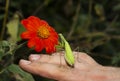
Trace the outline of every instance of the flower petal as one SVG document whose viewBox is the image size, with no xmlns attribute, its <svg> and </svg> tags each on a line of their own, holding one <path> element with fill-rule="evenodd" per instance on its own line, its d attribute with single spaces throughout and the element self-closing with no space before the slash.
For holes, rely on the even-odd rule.
<svg viewBox="0 0 120 81">
<path fill-rule="evenodd" d="M 54 37 L 52 37 L 47 40 L 50 40 L 54 45 L 58 44 L 58 39 Z"/>
<path fill-rule="evenodd" d="M 50 54 L 56 51 L 55 47 L 53 46 L 48 46 L 50 47 L 46 47 L 46 51 L 49 55 Z"/>
<path fill-rule="evenodd" d="M 50 37 L 47 39 L 49 40 L 54 44 L 58 44 L 58 37 L 57 33 L 52 33 L 54 34 L 51 33 Z"/>
<path fill-rule="evenodd" d="M 21 21 L 21 25 L 22 23 L 26 29 L 30 31 L 35 31 L 42 25 L 46 25 L 44 24 L 48 25 L 46 21 L 42 20 L 41 20 L 38 18 L 34 16 L 31 16 L 26 19 L 24 19 Z"/>
<path fill-rule="evenodd" d="M 37 17 L 33 16 L 29 16 L 31 17 L 28 17 L 28 19 L 34 26 L 38 28 L 40 26 L 41 20 Z"/>
<path fill-rule="evenodd" d="M 44 49 L 44 44 L 42 40 L 38 38 L 36 38 L 35 40 L 36 46 L 35 44 L 35 49 L 38 53 L 39 52 Z"/>
<path fill-rule="evenodd" d="M 36 36 L 36 33 L 35 32 L 25 31 L 27 32 L 23 32 L 21 35 L 21 38 L 24 39 L 28 39 L 32 38 Z"/>
<path fill-rule="evenodd" d="M 25 19 L 21 21 L 21 24 L 29 31 L 36 31 L 37 30 L 33 24 L 34 23 L 32 23 L 27 19 Z"/>
<path fill-rule="evenodd" d="M 29 48 L 31 48 L 35 46 L 35 38 L 33 38 L 29 40 L 27 45 L 28 45 Z"/>
<path fill-rule="evenodd" d="M 40 22 L 41 27 L 43 25 L 47 27 L 48 25 L 48 23 L 46 21 L 42 20 Z"/>
<path fill-rule="evenodd" d="M 54 43 L 49 40 L 45 40 L 44 43 L 45 41 L 45 48 L 47 53 L 51 53 L 55 52 L 55 47 Z"/>
</svg>

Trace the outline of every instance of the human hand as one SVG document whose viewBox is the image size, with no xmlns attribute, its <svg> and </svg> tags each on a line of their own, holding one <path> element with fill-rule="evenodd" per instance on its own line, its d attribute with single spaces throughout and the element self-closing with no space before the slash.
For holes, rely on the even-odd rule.
<svg viewBox="0 0 120 81">
<path fill-rule="evenodd" d="M 75 63 L 74 67 L 71 67 L 66 64 L 64 57 L 64 52 L 57 52 L 59 53 L 55 53 L 51 55 L 40 54 L 40 55 L 33 54 L 29 56 L 29 61 L 25 60 L 20 60 L 19 64 L 21 68 L 28 72 L 41 76 L 53 79 L 60 81 L 119 81 L 120 79 L 119 80 L 115 80 L 116 74 L 115 75 L 116 69 L 109 67 L 105 67 L 95 62 L 91 57 L 84 53 L 78 52 L 74 52 L 75 58 Z M 112 77 L 111 75 L 112 72 Z M 119 75 L 118 77 L 120 78 Z"/>
</svg>

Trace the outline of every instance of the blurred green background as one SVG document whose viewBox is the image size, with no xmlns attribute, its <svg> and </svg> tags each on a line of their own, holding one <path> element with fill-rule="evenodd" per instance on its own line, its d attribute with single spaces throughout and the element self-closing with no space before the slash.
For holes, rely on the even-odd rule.
<svg viewBox="0 0 120 81">
<path fill-rule="evenodd" d="M 92 57 L 99 63 L 106 66 L 114 66 L 119 67 L 120 65 L 120 0 L 30 0 L 0 0 L 0 34 L 2 31 L 4 26 L 5 26 L 4 39 L 9 41 L 12 42 L 20 43 L 22 41 L 19 36 L 22 31 L 24 31 L 24 30 L 20 23 L 20 20 L 28 17 L 32 15 L 39 17 L 41 19 L 45 20 L 53 27 L 54 27 L 57 32 L 63 34 L 69 42 L 71 46 L 74 51 L 86 52 L 87 53 Z M 3 24 L 5 19 L 6 9 L 6 2 L 9 1 L 8 4 L 8 13 L 6 18 L 6 22 L 7 23 Z M 38 81 L 43 78 L 35 76 L 33 77 Z M 28 81 L 26 80 L 19 80 L 21 81 Z M 45 81 L 51 81 L 49 80 L 42 80 Z M 19 81 L 18 80 L 14 80 L 17 81 Z"/>
</svg>

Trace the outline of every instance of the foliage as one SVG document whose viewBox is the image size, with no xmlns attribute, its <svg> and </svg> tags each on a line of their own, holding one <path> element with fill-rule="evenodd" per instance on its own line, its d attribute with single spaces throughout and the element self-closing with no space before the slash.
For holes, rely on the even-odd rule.
<svg viewBox="0 0 120 81">
<path fill-rule="evenodd" d="M 13 51 L 12 53 L 13 49 L 12 45 L 9 45 L 11 44 L 6 41 L 1 41 L 0 44 L 0 74 L 1 78 L 0 76 L 0 81 L 8 81 L 9 78 L 9 81 L 14 81 L 12 80 L 17 81 L 34 81 L 33 77 L 29 74 L 25 72 L 18 67 L 18 66 L 19 65 L 13 64 L 14 57 L 13 59 L 14 55 L 13 57 Z"/>
<path fill-rule="evenodd" d="M 69 0 L 36 0 L 31 2 L 28 0 L 11 0 L 9 3 L 9 10 L 6 23 L 5 26 L 4 39 L 5 40 L 9 41 L 10 45 L 7 45 L 7 48 L 3 48 L 1 44 L 0 47 L 0 71 L 3 71 L 3 67 L 6 67 L 3 73 L 5 73 L 6 77 L 14 77 L 8 74 L 12 72 L 12 74 L 18 76 L 13 78 L 21 78 L 18 72 L 16 75 L 16 71 L 10 71 L 8 68 L 11 66 L 16 68 L 18 62 L 20 58 L 28 59 L 27 58 L 27 57 L 31 52 L 35 52 L 32 50 L 28 50 L 26 46 L 22 45 L 23 48 L 21 48 L 16 51 L 13 60 L 13 55 L 11 54 L 12 48 L 18 44 L 20 44 L 25 41 L 20 39 L 20 33 L 24 30 L 20 23 L 20 20 L 27 17 L 31 15 L 34 15 L 39 17 L 42 19 L 47 20 L 50 24 L 52 26 L 59 32 L 62 32 L 63 34 L 69 41 L 71 45 L 73 50 L 79 51 L 86 52 L 91 56 L 98 62 L 103 65 L 117 66 L 118 68 L 120 65 L 120 14 L 120 0 Z M 0 28 L 1 32 L 0 33 L 2 32 L 4 17 L 5 11 L 6 1 L 8 0 L 1 0 L 0 3 Z M 11 47 L 12 42 L 17 44 Z M 6 44 L 4 40 L 4 45 L 5 45 L 9 42 L 6 42 Z M 4 60 L 5 57 L 5 63 L 1 60 Z M 12 57 L 8 59 L 8 56 Z M 4 64 L 1 66 L 2 62 Z M 4 76 L 0 74 L 0 76 Z M 26 80 L 22 80 L 20 81 L 24 81 Z"/>
</svg>

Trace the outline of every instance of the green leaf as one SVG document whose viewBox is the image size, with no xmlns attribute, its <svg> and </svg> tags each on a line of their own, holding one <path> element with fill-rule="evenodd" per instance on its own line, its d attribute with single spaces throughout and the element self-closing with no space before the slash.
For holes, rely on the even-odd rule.
<svg viewBox="0 0 120 81">
<path fill-rule="evenodd" d="M 5 47 L 10 45 L 11 44 L 7 41 L 3 41 L 5 40 L 1 41 L 0 42 L 0 46 L 4 46 Z"/>
<path fill-rule="evenodd" d="M 13 64 L 9 66 L 8 69 L 8 70 L 14 74 L 15 75 L 19 75 L 15 77 L 18 78 L 19 80 L 20 81 L 35 81 L 31 74 L 28 73 L 22 70 L 18 65 Z"/>
<path fill-rule="evenodd" d="M 23 31 L 25 31 L 25 29 L 22 24 L 19 23 L 19 30 L 18 28 L 19 31 L 18 32 L 17 41 L 21 40 L 21 37 L 20 36 Z"/>
<path fill-rule="evenodd" d="M 0 50 L 4 52 L 5 53 L 9 51 L 10 49 L 10 43 L 7 41 L 0 41 Z"/>
<path fill-rule="evenodd" d="M 0 48 L 0 61 L 1 59 L 4 55 L 4 51 Z"/>
<path fill-rule="evenodd" d="M 120 9 L 120 4 L 118 4 L 114 6 L 113 9 L 115 11 L 119 11 Z"/>
<path fill-rule="evenodd" d="M 15 13 L 12 19 L 8 22 L 7 26 L 8 30 L 8 32 L 10 35 L 9 41 L 12 42 L 16 42 L 17 40 L 18 33 L 19 21 L 19 17 L 17 13 Z"/>
<path fill-rule="evenodd" d="M 97 15 L 99 16 L 103 16 L 104 14 L 104 9 L 102 5 L 98 4 L 96 4 L 94 8 L 96 12 Z"/>
<path fill-rule="evenodd" d="M 13 63 L 13 55 L 9 53 L 5 54 L 1 57 L 0 62 L 0 73 L 4 71 L 5 69 Z"/>
</svg>

